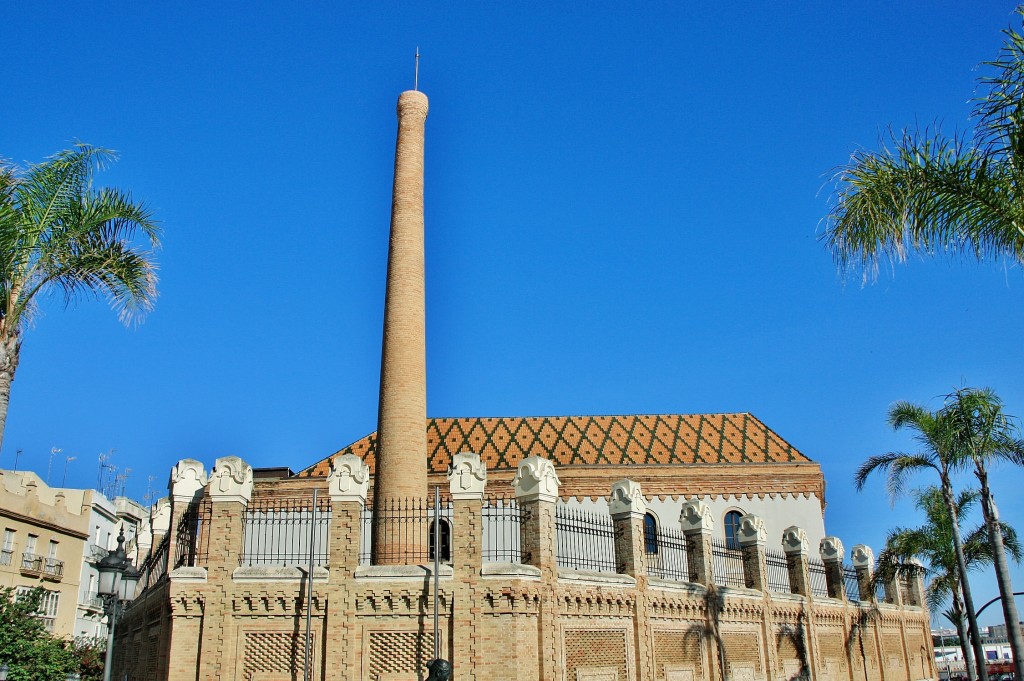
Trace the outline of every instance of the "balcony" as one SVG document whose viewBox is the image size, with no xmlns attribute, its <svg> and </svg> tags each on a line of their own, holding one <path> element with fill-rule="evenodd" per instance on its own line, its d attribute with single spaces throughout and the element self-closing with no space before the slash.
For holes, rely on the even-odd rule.
<svg viewBox="0 0 1024 681">
<path fill-rule="evenodd" d="M 42 576 L 44 557 L 27 552 L 22 554 L 21 573 L 27 576 L 38 577 Z"/>
<path fill-rule="evenodd" d="M 64 561 L 52 558 L 46 558 L 43 564 L 43 578 L 50 581 L 59 581 L 63 578 Z"/>
</svg>

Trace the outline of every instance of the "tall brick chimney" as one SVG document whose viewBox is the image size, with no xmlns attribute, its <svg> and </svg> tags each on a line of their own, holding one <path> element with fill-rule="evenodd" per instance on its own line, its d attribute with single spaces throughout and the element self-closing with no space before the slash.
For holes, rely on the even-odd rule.
<svg viewBox="0 0 1024 681">
<path fill-rule="evenodd" d="M 410 518 L 383 522 L 386 509 L 411 499 L 421 500 L 427 497 L 425 308 L 424 237 L 424 131 L 429 99 L 422 93 L 414 90 L 401 93 L 397 106 L 398 124 L 384 320 L 374 490 L 373 563 L 378 564 L 414 564 L 426 562 L 428 550 L 426 527 Z"/>
</svg>

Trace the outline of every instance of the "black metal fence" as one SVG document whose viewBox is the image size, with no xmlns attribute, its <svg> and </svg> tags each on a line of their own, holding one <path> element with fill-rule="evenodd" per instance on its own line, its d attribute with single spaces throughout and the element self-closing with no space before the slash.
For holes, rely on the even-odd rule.
<svg viewBox="0 0 1024 681">
<path fill-rule="evenodd" d="M 521 543 L 521 526 L 527 518 L 527 510 L 519 506 L 514 498 L 494 497 L 484 500 L 482 508 L 482 557 L 484 562 L 524 563 L 530 561 L 530 556 L 523 554 Z"/>
<path fill-rule="evenodd" d="M 648 569 L 649 574 L 659 578 L 690 582 L 695 580 L 689 568 L 687 554 L 687 538 L 683 532 L 666 528 L 659 526 L 656 531 L 654 542 L 645 541 L 645 545 Z"/>
<path fill-rule="evenodd" d="M 204 565 L 208 561 L 210 536 L 210 521 L 212 513 L 212 504 L 210 498 L 204 498 L 198 502 L 191 505 L 184 513 L 179 523 L 175 539 L 176 549 L 173 564 L 174 568 L 183 567 L 192 567 Z"/>
<path fill-rule="evenodd" d="M 860 589 L 856 569 L 851 566 L 843 565 L 843 572 L 844 584 L 847 601 L 855 602 L 861 602 Z"/>
<path fill-rule="evenodd" d="M 163 577 L 167 574 L 168 570 L 169 557 L 170 535 L 166 535 L 158 546 L 148 555 L 139 567 L 140 577 L 140 584 L 143 591 L 153 586 Z"/>
<path fill-rule="evenodd" d="M 744 568 L 743 554 L 741 549 L 728 547 L 724 541 L 712 537 L 712 563 L 714 582 L 718 586 L 737 587 L 746 587 L 746 582 Z"/>
<path fill-rule="evenodd" d="M 767 586 L 769 591 L 777 593 L 792 593 L 792 589 L 790 581 L 788 562 L 784 552 L 770 549 L 766 549 L 765 554 Z"/>
<path fill-rule="evenodd" d="M 809 586 L 812 596 L 827 597 L 828 593 L 825 567 L 823 562 L 819 559 L 809 558 L 808 560 Z"/>
<path fill-rule="evenodd" d="M 434 560 L 434 531 L 435 513 L 433 499 L 417 498 L 384 500 L 376 504 L 373 510 L 365 508 L 361 517 L 363 542 L 360 551 L 360 564 L 367 565 L 374 561 L 378 563 L 396 563 L 409 564 L 424 563 Z M 440 562 L 451 563 L 452 509 L 450 501 L 442 501 L 440 508 Z M 380 516 L 377 522 L 377 535 L 374 534 L 375 514 Z M 382 540 L 383 544 L 374 548 L 374 542 Z"/>
<path fill-rule="evenodd" d="M 243 515 L 243 548 L 240 560 L 240 565 L 303 566 L 308 565 L 312 556 L 313 563 L 318 566 L 328 566 L 328 540 L 331 515 L 330 496 L 317 498 L 315 509 L 312 497 L 297 497 L 279 498 L 273 497 L 255 498 L 251 500 Z"/>
<path fill-rule="evenodd" d="M 614 545 L 614 525 L 610 516 L 598 513 L 587 512 L 558 503 L 555 510 L 556 548 L 556 563 L 560 567 L 610 572 L 617 572 Z"/>
</svg>

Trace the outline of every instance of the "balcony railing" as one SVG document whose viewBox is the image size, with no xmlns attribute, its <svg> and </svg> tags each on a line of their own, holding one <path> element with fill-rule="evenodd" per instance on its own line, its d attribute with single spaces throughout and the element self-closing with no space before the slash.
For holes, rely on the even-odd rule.
<svg viewBox="0 0 1024 681">
<path fill-rule="evenodd" d="M 46 558 L 43 564 L 43 578 L 53 581 L 59 581 L 63 578 L 64 561 L 52 558 Z"/>
<path fill-rule="evenodd" d="M 23 554 L 21 565 L 21 572 L 26 575 L 38 577 L 42 575 L 44 558 L 35 554 L 27 552 Z"/>
</svg>

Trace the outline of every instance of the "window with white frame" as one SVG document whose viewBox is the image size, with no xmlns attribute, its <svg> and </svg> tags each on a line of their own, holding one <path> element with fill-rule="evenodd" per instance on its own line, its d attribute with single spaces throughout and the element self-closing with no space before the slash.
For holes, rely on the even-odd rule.
<svg viewBox="0 0 1024 681">
<path fill-rule="evenodd" d="M 59 608 L 60 593 L 57 591 L 42 589 L 42 598 L 35 616 L 42 620 L 47 631 L 52 632 Z M 34 589 L 34 587 L 24 586 L 17 586 L 15 592 L 15 598 L 19 600 L 27 597 Z"/>
<path fill-rule="evenodd" d="M 11 565 L 14 551 L 14 542 L 15 530 L 9 528 L 5 528 L 3 538 L 3 543 L 0 547 L 0 565 Z"/>
</svg>

